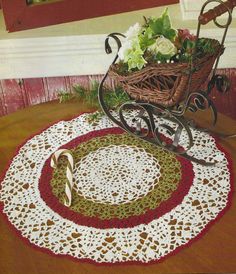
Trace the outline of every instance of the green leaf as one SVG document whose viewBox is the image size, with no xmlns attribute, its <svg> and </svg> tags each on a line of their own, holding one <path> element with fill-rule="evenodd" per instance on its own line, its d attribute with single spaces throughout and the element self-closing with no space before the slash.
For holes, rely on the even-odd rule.
<svg viewBox="0 0 236 274">
<path fill-rule="evenodd" d="M 150 27 L 148 28 L 144 31 L 144 33 L 139 36 L 139 41 L 141 49 L 144 51 L 151 45 L 155 43 L 155 39 L 153 38 L 151 37 L 153 37 L 153 33 Z"/>
<path fill-rule="evenodd" d="M 150 21 L 149 25 L 154 35 L 154 36 L 159 35 L 161 35 L 163 31 L 163 23 L 161 18 L 157 18 L 157 19 L 152 18 Z"/>
<path fill-rule="evenodd" d="M 166 8 L 160 18 L 150 18 L 149 23 L 150 28 L 153 33 L 154 36 L 161 35 L 170 40 L 173 41 L 177 34 L 177 31 L 171 27 L 171 23 L 170 18 L 168 13 L 168 9 Z"/>
<path fill-rule="evenodd" d="M 198 40 L 197 43 L 197 48 L 205 53 L 214 53 L 214 47 L 213 49 L 211 40 L 205 39 L 206 38 L 202 38 Z"/>
<path fill-rule="evenodd" d="M 166 38 L 173 42 L 174 41 L 177 34 L 177 31 L 173 29 L 167 29 L 169 30 L 165 30 L 163 34 Z"/>
<path fill-rule="evenodd" d="M 129 59 L 128 62 L 128 69 L 131 70 L 136 68 L 140 69 L 139 70 L 143 68 L 143 67 L 146 63 L 146 62 L 142 56 L 143 55 L 138 55 L 134 57 Z"/>
<path fill-rule="evenodd" d="M 163 26 L 163 30 L 166 30 L 171 29 L 171 23 L 170 18 L 168 12 L 168 8 L 166 8 L 161 17 L 163 24 L 162 22 Z"/>
<path fill-rule="evenodd" d="M 168 59 L 169 61 L 172 56 L 170 55 L 164 55 L 158 52 L 155 56 L 155 60 L 157 61 L 161 61 L 163 63 L 167 61 Z"/>
</svg>

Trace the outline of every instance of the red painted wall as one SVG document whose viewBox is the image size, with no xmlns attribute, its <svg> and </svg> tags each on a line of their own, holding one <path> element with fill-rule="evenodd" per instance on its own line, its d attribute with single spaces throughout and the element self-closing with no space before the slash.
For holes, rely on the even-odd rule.
<svg viewBox="0 0 236 274">
<path fill-rule="evenodd" d="M 119 1 L 103 0 L 96 1 L 92 0 L 81 1 L 77 0 L 64 0 L 48 2 L 35 5 L 27 5 L 26 0 L 0 0 L 2 6 L 7 30 L 11 32 L 16 31 L 46 26 L 85 19 L 114 14 L 147 8 L 156 7 L 164 5 L 168 5 L 180 2 L 177 0 L 123 0 Z"/>
<path fill-rule="evenodd" d="M 46 78 L 24 79 L 2 80 L 0 82 L 0 116 L 8 114 L 31 105 L 33 105 L 57 99 L 58 92 L 63 91 L 68 91 L 72 92 L 73 88 L 73 85 L 79 84 L 89 88 L 89 83 L 93 80 L 101 81 L 102 77 L 101 75 L 89 76 L 90 75 L 86 76 L 54 77 Z M 224 69 L 218 70 L 219 73 L 227 75 L 231 81 L 231 88 L 228 94 L 223 95 L 218 92 L 214 89 L 212 96 L 214 102 L 219 112 L 223 113 L 235 119 L 236 119 L 236 110 L 235 106 L 236 98 L 236 68 L 232 69 Z M 112 85 L 112 82 L 109 83 Z"/>
</svg>

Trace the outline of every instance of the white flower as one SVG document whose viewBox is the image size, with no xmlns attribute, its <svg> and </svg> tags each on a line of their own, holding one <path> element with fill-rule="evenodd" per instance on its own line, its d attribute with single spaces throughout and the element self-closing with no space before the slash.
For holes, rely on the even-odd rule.
<svg viewBox="0 0 236 274">
<path fill-rule="evenodd" d="M 138 36 L 141 30 L 141 27 L 139 23 L 136 23 L 136 24 L 130 27 L 125 34 L 126 38 L 124 40 L 120 49 L 118 53 L 120 60 L 124 60 L 127 59 L 127 54 L 128 56 L 129 52 L 135 49 L 139 43 L 138 38 Z"/>
<path fill-rule="evenodd" d="M 119 50 L 118 55 L 120 59 L 120 60 L 124 60 L 127 54 L 131 49 L 132 51 L 132 43 L 133 45 L 132 41 L 130 41 L 128 40 L 124 42 L 122 46 Z"/>
<path fill-rule="evenodd" d="M 134 24 L 136 25 L 131 26 L 125 34 L 126 38 L 124 40 L 121 48 L 120 48 L 118 53 L 119 59 L 128 64 L 129 71 L 130 69 L 136 68 L 141 69 L 146 63 L 145 59 L 143 57 L 144 52 L 143 51 L 140 47 L 139 39 L 139 35 L 141 31 L 141 27 L 139 23 Z"/>
<path fill-rule="evenodd" d="M 136 24 L 130 27 L 125 34 L 126 38 L 126 40 L 131 40 L 137 37 L 139 34 L 141 30 L 141 27 L 139 23 L 136 23 Z"/>
<path fill-rule="evenodd" d="M 158 37 L 153 45 L 149 46 L 149 48 L 147 49 L 156 54 L 159 53 L 163 55 L 167 55 L 172 56 L 176 54 L 177 53 L 177 49 L 174 45 L 170 40 L 165 38 L 166 37 L 160 36 L 162 37 Z"/>
</svg>

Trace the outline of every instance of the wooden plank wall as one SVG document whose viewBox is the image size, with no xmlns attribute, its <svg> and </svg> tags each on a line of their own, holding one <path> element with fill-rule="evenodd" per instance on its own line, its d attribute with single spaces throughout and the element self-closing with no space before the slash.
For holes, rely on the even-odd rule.
<svg viewBox="0 0 236 274">
<path fill-rule="evenodd" d="M 101 81 L 102 77 L 101 75 L 89 75 L 87 76 L 54 77 L 46 78 L 24 79 L 0 80 L 0 116 L 9 114 L 19 109 L 25 108 L 25 107 L 57 99 L 58 92 L 63 91 L 67 91 L 72 92 L 74 85 L 79 84 L 84 86 L 88 88 L 91 81 L 95 80 L 97 81 Z M 218 92 L 214 90 L 212 96 L 214 102 L 219 112 L 221 112 L 235 119 L 236 119 L 236 109 L 234 105 L 236 101 L 236 68 L 232 69 L 224 69 L 218 70 L 218 74 L 226 74 L 230 78 L 231 82 L 231 89 L 229 93 L 225 95 L 223 95 Z M 110 85 L 114 84 L 110 81 Z"/>
<path fill-rule="evenodd" d="M 73 77 L 56 77 L 42 78 L 22 79 L 4 80 L 0 80 L 0 116 L 8 114 L 31 105 L 34 105 L 53 100 L 56 100 L 59 92 L 64 91 L 68 91 L 72 92 L 73 85 L 80 84 L 88 88 L 90 76 L 75 76 Z"/>
<path fill-rule="evenodd" d="M 231 118 L 236 119 L 236 109 L 235 105 L 236 101 L 236 68 L 233 69 L 222 69 L 218 70 L 219 75 L 220 74 L 225 75 L 230 79 L 230 89 L 228 93 L 226 94 L 222 94 L 217 91 L 214 89 L 212 93 L 212 99 L 218 111 L 219 112 L 231 117 Z"/>
</svg>

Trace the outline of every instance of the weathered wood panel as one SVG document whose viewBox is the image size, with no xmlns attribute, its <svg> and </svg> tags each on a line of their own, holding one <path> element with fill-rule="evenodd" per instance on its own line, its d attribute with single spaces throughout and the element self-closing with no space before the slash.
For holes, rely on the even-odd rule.
<svg viewBox="0 0 236 274">
<path fill-rule="evenodd" d="M 2 116 L 6 114 L 5 106 L 4 105 L 4 100 L 5 102 L 2 89 L 1 81 L 0 83 L 0 116 Z"/>
<path fill-rule="evenodd" d="M 5 113 L 10 113 L 22 108 L 23 108 L 27 105 L 25 96 L 24 95 L 23 96 L 24 92 L 22 89 L 22 85 L 20 84 L 22 80 L 20 79 L 15 79 L 13 80 L 1 80 L 2 91 L 4 100 L 3 104 L 4 104 L 5 109 Z"/>
<path fill-rule="evenodd" d="M 48 101 L 47 100 L 47 97 L 45 91 L 44 83 L 42 78 L 37 78 L 33 79 L 24 79 L 23 82 L 24 89 L 26 96 L 27 96 L 29 105 L 33 105 Z"/>
<path fill-rule="evenodd" d="M 66 77 L 50 77 L 48 78 L 44 78 L 44 85 L 46 96 L 46 101 L 49 101 L 54 100 L 58 98 L 58 93 L 67 91 L 69 87 L 67 86 L 67 82 L 65 78 Z"/>
<path fill-rule="evenodd" d="M 218 111 L 235 119 L 236 119 L 236 110 L 235 106 L 236 100 L 236 69 L 220 69 L 219 71 L 218 69 L 218 74 L 226 75 L 230 80 L 231 82 L 230 90 L 227 94 L 223 94 L 217 91 L 216 88 L 213 90 L 212 97 Z"/>
</svg>

